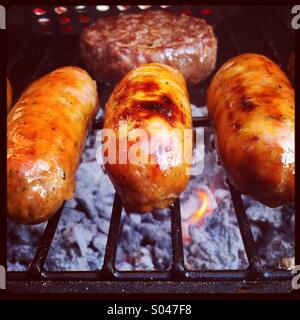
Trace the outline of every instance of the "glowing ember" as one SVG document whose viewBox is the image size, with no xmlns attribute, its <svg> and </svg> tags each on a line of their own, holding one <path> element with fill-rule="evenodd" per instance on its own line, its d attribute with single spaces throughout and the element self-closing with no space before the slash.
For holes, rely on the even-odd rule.
<svg viewBox="0 0 300 320">
<path fill-rule="evenodd" d="M 61 14 L 63 14 L 67 12 L 67 8 L 62 6 L 57 6 L 59 7 L 55 7 L 54 10 L 56 13 L 60 15 Z"/>
<path fill-rule="evenodd" d="M 183 240 L 185 244 L 189 243 L 190 239 L 189 232 L 189 225 L 202 225 L 204 221 L 204 217 L 212 213 L 216 209 L 217 205 L 215 198 L 212 192 L 208 187 L 203 185 L 200 190 L 198 188 L 193 192 L 193 196 L 187 201 L 188 205 L 181 205 L 182 219 L 182 232 Z M 186 211 L 186 214 L 183 212 Z M 190 212 L 190 214 L 187 213 Z"/>
<path fill-rule="evenodd" d="M 198 219 L 199 219 L 203 216 L 207 209 L 208 205 L 208 197 L 206 193 L 207 192 L 201 191 L 198 192 L 198 193 L 202 201 L 202 204 L 200 209 L 194 213 L 194 216 Z"/>
<path fill-rule="evenodd" d="M 117 7 L 120 11 L 124 11 L 129 9 L 130 7 L 130 5 L 118 5 Z"/>
<path fill-rule="evenodd" d="M 80 23 L 89 23 L 90 19 L 90 17 L 86 15 L 82 15 L 84 16 L 79 16 L 78 19 Z"/>
<path fill-rule="evenodd" d="M 69 33 L 74 31 L 74 28 L 70 25 L 66 25 L 63 27 L 63 31 L 67 33 Z"/>
<path fill-rule="evenodd" d="M 214 11 L 210 8 L 204 8 L 206 9 L 202 9 L 200 10 L 201 14 L 205 15 L 209 15 Z"/>
<path fill-rule="evenodd" d="M 71 19 L 68 17 L 61 17 L 59 20 L 60 23 L 63 24 L 67 24 L 71 23 Z"/>
<path fill-rule="evenodd" d="M 42 8 L 35 8 L 34 10 L 33 8 L 33 13 L 38 16 L 43 15 L 46 13 L 46 10 Z"/>
<path fill-rule="evenodd" d="M 87 9 L 88 8 L 84 5 L 79 5 L 74 8 L 79 12 L 85 12 Z"/>
<path fill-rule="evenodd" d="M 192 14 L 191 10 L 185 9 L 186 10 L 182 10 L 181 13 L 185 15 L 191 15 Z"/>
<path fill-rule="evenodd" d="M 40 24 L 46 26 L 44 25 L 49 25 L 50 23 L 50 19 L 46 18 L 39 18 L 38 21 Z"/>
<path fill-rule="evenodd" d="M 141 10 L 145 10 L 151 7 L 151 5 L 138 5 L 138 6 Z"/>
<path fill-rule="evenodd" d="M 197 190 L 197 193 L 196 193 L 201 201 L 201 205 L 199 209 L 193 213 L 187 221 L 188 224 L 200 224 L 203 222 L 202 219 L 207 214 L 212 212 L 214 208 L 213 207 L 210 203 L 208 194 L 206 191 L 202 190 Z"/>
<path fill-rule="evenodd" d="M 104 12 L 105 11 L 109 10 L 109 6 L 107 5 L 98 5 L 97 7 L 96 5 L 96 10 Z"/>
</svg>

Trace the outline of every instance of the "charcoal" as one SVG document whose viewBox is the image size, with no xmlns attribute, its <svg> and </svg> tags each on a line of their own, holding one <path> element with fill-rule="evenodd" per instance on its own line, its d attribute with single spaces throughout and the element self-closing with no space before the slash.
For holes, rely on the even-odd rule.
<svg viewBox="0 0 300 320">
<path fill-rule="evenodd" d="M 85 214 L 83 212 L 76 209 L 65 207 L 61 218 L 61 221 L 64 221 L 65 224 L 77 224 L 84 220 L 84 218 Z"/>
<path fill-rule="evenodd" d="M 76 200 L 75 199 L 71 199 L 67 201 L 66 202 L 64 208 L 67 209 L 75 209 L 78 204 Z"/>
<path fill-rule="evenodd" d="M 141 223 L 141 215 L 139 214 L 130 214 L 130 216 L 129 216 L 131 224 L 137 225 Z"/>
<path fill-rule="evenodd" d="M 109 231 L 110 222 L 108 220 L 104 219 L 100 218 L 102 219 L 99 219 L 99 223 L 97 225 L 99 230 L 103 233 L 107 235 Z"/>
<path fill-rule="evenodd" d="M 41 236 L 43 233 L 46 226 L 46 222 L 38 225 L 30 226 L 22 225 L 18 225 L 13 222 L 8 220 L 7 223 L 7 229 L 8 239 L 11 239 L 15 245 L 21 244 L 19 245 L 25 244 L 34 245 L 39 241 Z"/>
<path fill-rule="evenodd" d="M 65 243 L 73 244 L 75 243 L 78 247 L 80 250 L 81 256 L 85 256 L 87 252 L 88 243 L 90 242 L 92 237 L 92 233 L 85 229 L 79 224 L 80 225 L 71 226 L 68 228 L 66 228 L 62 234 L 63 240 L 64 238 Z"/>
<path fill-rule="evenodd" d="M 95 160 L 96 159 L 96 155 L 95 150 L 94 148 L 87 148 L 83 154 L 82 159 L 82 161 L 87 162 L 91 162 Z"/>
<path fill-rule="evenodd" d="M 249 219 L 254 221 L 267 222 L 271 225 L 277 228 L 281 226 L 282 220 L 282 215 L 283 209 L 282 207 L 276 208 L 271 208 L 267 207 L 260 203 L 256 202 L 255 205 L 252 201 L 252 204 L 248 207 L 246 211 Z"/>
<path fill-rule="evenodd" d="M 223 169 L 217 162 L 212 128 L 204 128 L 205 153 L 203 174 L 191 177 L 187 187 L 181 195 L 180 200 L 182 211 L 182 224 L 183 228 L 185 265 L 187 269 L 197 270 L 246 268 L 248 264 L 246 255 Z M 46 270 L 99 270 L 102 265 L 105 252 L 115 190 L 103 167 L 95 160 L 101 142 L 96 131 L 91 131 L 86 143 L 84 154 L 76 175 L 76 185 L 74 199 L 67 201 L 45 264 Z M 116 265 L 119 270 L 168 270 L 172 264 L 171 217 L 170 210 L 157 210 L 142 215 L 135 213 L 127 215 L 123 209 L 116 258 Z M 250 196 L 242 196 L 257 247 L 264 265 L 271 268 L 284 267 L 290 268 L 294 265 L 295 247 L 294 239 L 295 231 L 295 208 L 291 205 L 271 209 L 255 201 Z M 34 226 L 24 226 L 8 221 L 7 234 L 8 270 L 21 271 L 26 270 L 34 255 L 47 223 Z M 210 205 L 210 210 L 206 210 L 203 216 L 193 220 L 189 220 L 199 208 L 198 189 L 213 195 Z M 206 109 L 193 106 L 193 114 L 206 114 Z"/>
<path fill-rule="evenodd" d="M 117 269 L 120 271 L 132 271 L 133 269 L 133 265 L 127 262 L 124 261 L 122 262 L 119 264 L 118 263 Z"/>
<path fill-rule="evenodd" d="M 122 231 L 119 243 L 125 252 L 129 255 L 133 254 L 136 251 L 140 248 L 143 237 L 141 234 L 128 225 L 124 225 L 122 229 Z"/>
<path fill-rule="evenodd" d="M 18 262 L 22 265 L 24 266 L 23 270 L 26 270 L 30 263 L 33 258 L 33 255 L 34 253 L 31 246 L 29 245 L 23 245 L 21 246 L 17 246 L 15 247 L 11 250 L 9 250 L 8 258 L 9 258 L 11 262 Z"/>
<path fill-rule="evenodd" d="M 158 239 L 154 247 L 153 253 L 154 257 L 154 264 L 156 269 L 161 270 L 166 270 L 171 268 L 172 252 L 172 248 L 171 239 L 169 236 L 165 236 L 164 238 Z"/>
<path fill-rule="evenodd" d="M 154 243 L 158 240 L 166 237 L 166 232 L 165 228 L 161 228 L 163 224 L 159 223 L 153 224 L 154 223 L 145 222 L 137 226 L 136 230 L 138 230 L 140 234 L 142 234 L 146 243 Z"/>
<path fill-rule="evenodd" d="M 95 236 L 92 241 L 92 245 L 94 250 L 104 253 L 106 245 L 107 238 L 106 236 L 102 234 L 99 234 Z"/>
<path fill-rule="evenodd" d="M 145 247 L 144 247 L 140 249 L 137 254 L 134 255 L 134 262 L 135 270 L 153 270 L 154 268 L 153 262 L 152 261 L 151 254 L 149 249 Z"/>
<path fill-rule="evenodd" d="M 171 265 L 171 254 L 170 256 L 171 248 L 171 242 L 169 241 L 165 241 L 166 245 L 167 243 L 168 245 L 161 248 L 157 242 L 157 244 L 154 248 L 154 257 L 155 269 L 162 270 L 166 270 L 170 269 Z"/>
<path fill-rule="evenodd" d="M 155 224 L 156 222 L 156 221 L 153 216 L 154 215 L 150 213 L 146 213 L 142 215 L 142 223 L 150 223 Z"/>
<path fill-rule="evenodd" d="M 166 209 L 164 210 L 154 210 L 152 213 L 153 216 L 155 220 L 162 221 L 169 220 L 170 218 L 170 210 Z"/>
</svg>

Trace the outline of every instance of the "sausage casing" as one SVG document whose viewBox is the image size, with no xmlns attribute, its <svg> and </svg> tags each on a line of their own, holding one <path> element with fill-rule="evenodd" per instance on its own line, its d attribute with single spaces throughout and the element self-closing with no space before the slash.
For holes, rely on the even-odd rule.
<svg viewBox="0 0 300 320">
<path fill-rule="evenodd" d="M 243 54 L 233 58 L 223 65 L 212 80 L 208 90 L 208 112 L 215 131 L 216 145 L 221 162 L 231 183 L 241 192 L 250 195 L 267 206 L 274 207 L 294 201 L 294 183 L 295 165 L 294 144 L 295 136 L 294 127 L 295 93 L 287 77 L 276 64 L 264 56 L 256 54 Z"/>
<path fill-rule="evenodd" d="M 148 142 L 150 146 L 158 138 L 162 139 L 155 148 L 147 151 L 141 147 L 137 152 L 144 155 L 147 160 L 146 163 L 133 163 L 128 159 L 126 164 L 119 162 L 119 148 L 117 152 L 116 163 L 106 163 L 105 168 L 123 202 L 125 209 L 130 212 L 144 213 L 152 210 L 165 208 L 172 204 L 185 188 L 189 179 L 191 165 L 187 154 L 182 154 L 190 148 L 182 149 L 185 129 L 192 129 L 191 109 L 185 82 L 183 76 L 175 69 L 166 65 L 153 63 L 144 65 L 129 72 L 115 88 L 106 106 L 104 124 L 104 129 L 113 129 L 117 137 L 117 145 L 123 146 L 128 142 L 128 153 L 125 157 L 130 153 L 130 148 L 133 144 L 128 137 L 136 129 L 143 129 L 147 134 L 146 140 L 141 138 L 140 142 Z M 174 129 L 181 133 L 174 139 L 172 148 L 168 148 L 168 142 L 164 145 L 163 139 L 168 140 L 167 135 Z M 121 134 L 125 122 L 127 126 L 128 136 Z M 186 139 L 188 144 L 192 144 L 192 139 Z M 176 158 L 183 161 L 172 161 Z M 109 151 L 113 148 L 108 146 Z"/>
<path fill-rule="evenodd" d="M 76 67 L 62 67 L 36 81 L 27 88 L 8 115 L 7 142 L 7 186 L 8 194 L 7 199 L 8 217 L 18 223 L 29 224 L 39 223 L 47 219 L 57 211 L 64 200 L 72 198 L 75 182 L 75 174 L 84 144 L 89 124 L 97 110 L 98 97 L 95 83 L 84 70 Z"/>
</svg>

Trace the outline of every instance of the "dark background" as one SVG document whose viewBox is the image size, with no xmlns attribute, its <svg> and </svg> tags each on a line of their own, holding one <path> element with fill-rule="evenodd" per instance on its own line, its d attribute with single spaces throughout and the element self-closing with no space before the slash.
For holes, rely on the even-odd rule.
<svg viewBox="0 0 300 320">
<path fill-rule="evenodd" d="M 66 32 L 60 25 L 56 16 L 51 12 L 52 27 L 45 28 L 37 24 L 37 19 L 32 13 L 32 6 L 13 7 L 8 10 L 7 23 L 7 74 L 11 80 L 14 92 L 15 101 L 22 91 L 35 79 L 62 65 L 75 65 L 84 66 L 78 51 L 79 34 L 81 26 L 77 21 L 77 13 L 70 7 L 69 15 L 74 23 L 74 29 L 70 32 Z M 182 10 L 189 10 L 185 13 L 196 15 L 205 19 L 214 26 L 215 33 L 219 41 L 218 57 L 216 70 L 228 59 L 240 53 L 253 52 L 264 54 L 273 60 L 286 70 L 288 59 L 295 46 L 295 32 L 290 28 L 291 17 L 291 6 L 275 6 L 271 7 L 257 6 L 253 7 L 245 6 L 226 7 L 220 6 L 208 6 L 213 9 L 211 15 L 205 15 L 201 13 L 202 6 L 176 6 L 167 10 L 178 12 Z M 205 92 L 209 78 L 207 80 L 190 89 L 191 101 L 196 104 L 205 104 Z M 102 107 L 112 88 L 101 88 L 102 95 Z M 102 15 L 91 8 L 88 10 L 93 22 Z M 104 14 L 115 14 L 119 11 L 115 9 Z M 128 11 L 139 10 L 135 8 Z"/>
<path fill-rule="evenodd" d="M 78 48 L 80 31 L 88 24 L 78 22 L 81 16 L 89 17 L 91 24 L 101 17 L 120 13 L 116 6 L 110 6 L 110 10 L 103 12 L 97 11 L 95 6 L 88 6 L 84 11 L 78 11 L 75 6 L 65 6 L 68 10 L 65 14 L 59 15 L 54 12 L 54 6 L 14 6 L 7 11 L 7 73 L 12 83 L 15 99 L 35 79 L 47 73 L 60 66 L 67 65 L 85 66 L 80 57 Z M 150 10 L 161 10 L 194 15 L 207 20 L 213 26 L 218 42 L 218 54 L 216 70 L 228 59 L 238 54 L 249 52 L 261 53 L 267 56 L 277 63 L 285 70 L 290 56 L 294 48 L 294 32 L 291 28 L 291 6 L 174 6 L 164 9 L 154 5 Z M 199 106 L 205 104 L 205 92 L 211 77 L 190 89 L 191 102 Z M 103 106 L 111 92 L 112 88 L 101 86 L 101 101 Z M 37 16 L 33 13 L 33 9 L 37 7 L 47 9 L 47 15 Z M 42 17 L 48 17 L 50 23 L 42 26 L 37 20 Z M 137 12 L 143 11 L 136 6 L 132 6 L 126 12 Z M 70 24 L 61 24 L 61 19 L 70 17 Z"/>
</svg>

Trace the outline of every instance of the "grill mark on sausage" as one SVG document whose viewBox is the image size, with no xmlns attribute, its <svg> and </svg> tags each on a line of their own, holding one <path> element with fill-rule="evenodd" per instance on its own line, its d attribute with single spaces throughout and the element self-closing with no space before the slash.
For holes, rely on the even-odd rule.
<svg viewBox="0 0 300 320">
<path fill-rule="evenodd" d="M 260 92 L 256 92 L 255 97 L 260 100 L 260 99 L 264 101 L 265 102 L 270 102 L 274 99 L 279 96 L 278 92 L 271 91 L 271 90 L 266 88 Z"/>
<path fill-rule="evenodd" d="M 236 121 L 232 123 L 232 127 L 233 131 L 237 133 L 238 132 L 240 131 L 242 127 L 242 123 L 240 121 Z"/>
<path fill-rule="evenodd" d="M 244 111 L 249 112 L 255 109 L 256 107 L 256 105 L 252 102 L 250 100 L 251 98 L 247 96 L 243 95 L 242 96 L 240 100 L 240 104 L 242 108 Z"/>
<path fill-rule="evenodd" d="M 119 105 L 125 102 L 129 97 L 134 95 L 138 92 L 145 92 L 148 94 L 153 93 L 159 90 L 160 88 L 157 82 L 153 81 L 137 82 L 128 80 L 125 84 L 123 89 L 118 93 L 116 101 L 118 105 Z"/>
<path fill-rule="evenodd" d="M 243 76 L 237 74 L 233 76 L 232 82 L 231 84 L 227 83 L 225 83 L 224 87 L 228 87 L 230 91 L 234 93 L 237 96 L 241 96 L 246 91 L 246 87 L 243 84 L 244 81 Z"/>
<path fill-rule="evenodd" d="M 138 90 L 144 91 L 148 93 L 151 92 L 158 90 L 160 88 L 157 82 L 153 81 L 148 81 L 144 82 L 139 82 L 132 88 L 136 88 Z"/>
<path fill-rule="evenodd" d="M 233 111 L 229 111 L 228 114 L 228 119 L 231 123 L 234 118 L 234 114 Z"/>
<path fill-rule="evenodd" d="M 280 122 L 283 122 L 284 118 L 282 114 L 271 114 L 273 115 L 268 115 L 267 118 L 270 119 L 276 120 Z"/>
<path fill-rule="evenodd" d="M 160 96 L 160 100 L 137 100 L 133 101 L 131 107 L 127 108 L 121 113 L 120 118 L 122 120 L 127 120 L 129 117 L 137 120 L 142 119 L 148 119 L 154 116 L 159 116 L 165 119 L 171 126 L 175 126 L 176 121 L 182 121 L 185 125 L 185 118 L 182 112 L 169 96 L 164 94 Z"/>
<path fill-rule="evenodd" d="M 253 135 L 255 136 L 251 136 L 249 139 L 249 142 L 256 142 L 260 139 L 257 135 Z"/>
</svg>

